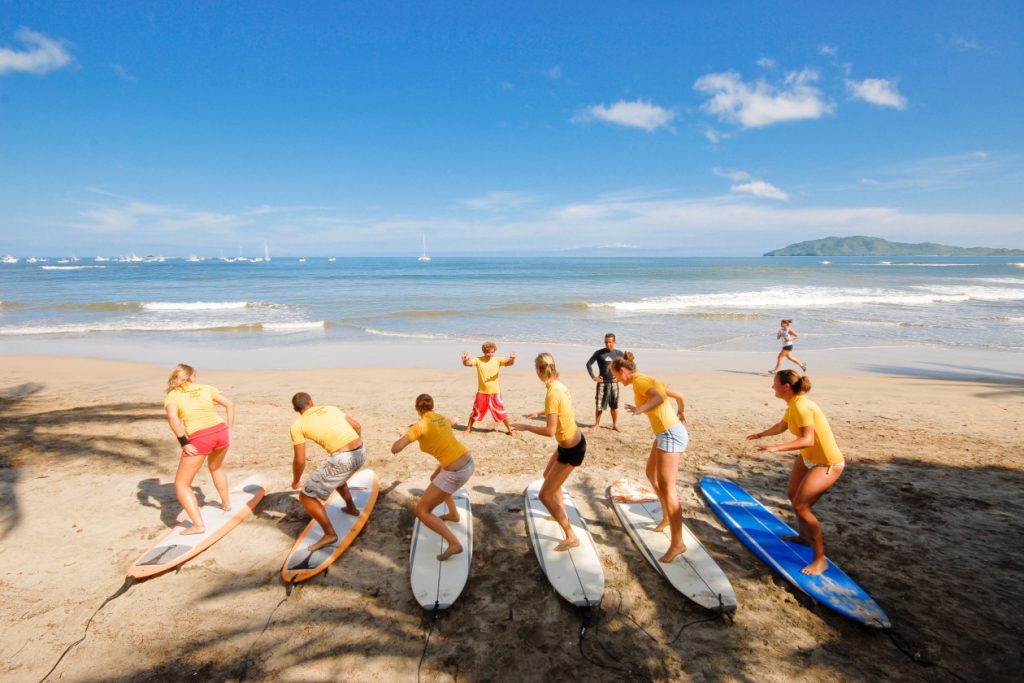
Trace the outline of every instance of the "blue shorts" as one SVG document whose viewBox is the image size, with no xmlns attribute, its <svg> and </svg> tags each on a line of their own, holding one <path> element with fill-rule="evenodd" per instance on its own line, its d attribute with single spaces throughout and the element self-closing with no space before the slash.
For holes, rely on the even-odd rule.
<svg viewBox="0 0 1024 683">
<path fill-rule="evenodd" d="M 688 433 L 684 425 L 680 421 L 669 429 L 656 434 L 655 447 L 664 452 L 669 453 L 681 453 L 686 450 L 688 443 Z"/>
</svg>

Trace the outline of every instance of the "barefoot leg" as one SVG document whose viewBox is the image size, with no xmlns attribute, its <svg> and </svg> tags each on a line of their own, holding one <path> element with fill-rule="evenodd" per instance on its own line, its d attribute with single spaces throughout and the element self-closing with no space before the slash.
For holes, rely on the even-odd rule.
<svg viewBox="0 0 1024 683">
<path fill-rule="evenodd" d="M 360 512 L 356 505 L 346 482 L 337 488 L 338 491 L 347 504 L 342 510 L 344 512 L 352 516 L 358 516 Z"/>
<path fill-rule="evenodd" d="M 450 495 L 431 483 L 424 492 L 417 504 L 415 510 L 416 515 L 425 526 L 439 535 L 445 540 L 447 546 L 443 552 L 437 556 L 438 560 L 443 561 L 456 554 L 460 553 L 464 550 L 458 540 L 442 519 L 433 513 L 434 508 L 443 501 L 448 500 L 449 510 L 454 509 L 454 503 L 451 499 Z"/>
<path fill-rule="evenodd" d="M 207 464 L 212 480 L 220 498 L 220 506 L 223 511 L 231 511 L 231 504 L 229 494 L 229 488 L 227 476 L 223 468 L 223 463 L 227 454 L 228 446 L 214 451 L 207 457 Z"/>
<path fill-rule="evenodd" d="M 182 532 L 185 535 L 199 534 L 205 532 L 205 526 L 199 508 L 197 499 L 192 489 L 192 483 L 205 458 L 204 456 L 182 456 L 175 476 L 174 485 L 177 499 L 193 524 L 190 528 Z"/>
<path fill-rule="evenodd" d="M 813 575 L 821 574 L 827 568 L 827 561 L 825 555 L 822 530 L 819 521 L 813 513 L 812 508 L 822 494 L 829 490 L 842 474 L 843 468 L 839 467 L 828 468 L 822 467 L 814 467 L 809 470 L 797 490 L 793 500 L 794 511 L 810 539 L 810 544 L 814 552 L 814 560 L 800 571 L 806 574 Z"/>
<path fill-rule="evenodd" d="M 655 531 L 662 531 L 669 526 L 668 508 L 659 481 L 658 472 L 658 455 L 661 451 L 656 448 L 656 445 L 652 444 L 645 472 L 648 480 L 658 499 L 662 512 L 662 519 L 655 528 Z"/>
<path fill-rule="evenodd" d="M 563 501 L 561 487 L 574 470 L 573 465 L 557 462 L 557 448 L 551 461 L 545 471 L 544 482 L 539 493 L 539 499 L 562 529 L 566 539 L 557 546 L 556 550 L 563 551 L 579 545 L 579 541 L 572 530 Z"/>
<path fill-rule="evenodd" d="M 687 550 L 682 535 L 682 519 L 681 506 L 676 488 L 676 480 L 681 453 L 673 453 L 657 450 L 656 477 L 664 497 L 663 512 L 668 519 L 670 532 L 670 543 L 669 548 L 659 561 L 663 563 L 668 563 Z"/>
<path fill-rule="evenodd" d="M 308 547 L 311 552 L 336 542 L 338 538 L 324 506 L 320 501 L 300 491 L 299 498 L 300 502 L 313 519 L 317 521 L 323 531 L 324 534 L 320 541 Z"/>
</svg>

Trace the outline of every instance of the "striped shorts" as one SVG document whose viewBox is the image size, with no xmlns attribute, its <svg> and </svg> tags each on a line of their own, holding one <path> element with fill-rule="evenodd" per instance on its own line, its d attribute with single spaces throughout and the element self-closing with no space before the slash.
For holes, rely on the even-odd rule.
<svg viewBox="0 0 1024 683">
<path fill-rule="evenodd" d="M 619 402 L 619 384 L 616 382 L 602 382 L 596 384 L 595 405 L 597 411 L 603 411 L 606 407 L 617 411 Z"/>
<path fill-rule="evenodd" d="M 365 462 L 365 446 L 361 446 L 351 451 L 336 451 L 325 461 L 318 468 L 308 479 L 301 491 L 308 496 L 322 501 L 328 499 L 333 491 L 345 483 Z"/>
</svg>

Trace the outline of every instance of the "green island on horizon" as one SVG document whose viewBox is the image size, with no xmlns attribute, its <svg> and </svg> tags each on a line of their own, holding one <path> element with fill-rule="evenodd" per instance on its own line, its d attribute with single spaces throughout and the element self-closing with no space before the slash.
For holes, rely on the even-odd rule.
<svg viewBox="0 0 1024 683">
<path fill-rule="evenodd" d="M 851 236 L 849 237 L 831 237 L 794 243 L 783 248 L 766 252 L 763 256 L 1024 256 L 1024 249 L 991 248 L 981 247 L 960 247 L 928 242 L 918 243 L 905 243 L 889 241 L 881 238 L 866 236 Z"/>
</svg>

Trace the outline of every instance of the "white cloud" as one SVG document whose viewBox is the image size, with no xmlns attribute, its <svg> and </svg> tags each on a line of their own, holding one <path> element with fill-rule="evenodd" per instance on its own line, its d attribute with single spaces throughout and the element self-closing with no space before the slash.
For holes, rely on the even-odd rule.
<svg viewBox="0 0 1024 683">
<path fill-rule="evenodd" d="M 199 232 L 224 232 L 246 224 L 238 216 L 229 213 L 205 211 L 192 211 L 139 201 L 118 198 L 118 203 L 114 205 L 102 206 L 81 211 L 79 215 L 87 221 L 70 226 L 97 233 L 112 233 L 132 231 L 140 231 L 150 235 L 160 232 L 176 232 L 193 230 Z M 106 196 L 113 196 L 108 193 L 102 192 Z"/>
<path fill-rule="evenodd" d="M 0 74 L 11 72 L 23 72 L 41 75 L 70 65 L 73 61 L 64 40 L 54 39 L 26 28 L 21 28 L 15 35 L 16 39 L 26 47 L 23 51 L 9 48 L 0 48 Z"/>
<path fill-rule="evenodd" d="M 556 65 L 550 68 L 545 71 L 545 75 L 549 78 L 555 80 L 561 79 L 562 73 L 560 67 Z"/>
<path fill-rule="evenodd" d="M 869 187 L 887 190 L 914 190 L 927 191 L 957 189 L 988 182 L 1011 182 L 1007 173 L 1007 160 L 991 158 L 990 153 L 981 149 L 964 153 L 924 158 L 883 168 L 868 169 L 860 184 Z"/>
<path fill-rule="evenodd" d="M 760 180 L 753 180 L 749 182 L 731 186 L 730 190 L 735 193 L 748 193 L 756 197 L 780 200 L 789 200 L 789 195 L 785 192 L 771 184 Z"/>
<path fill-rule="evenodd" d="M 480 197 L 461 200 L 462 205 L 475 209 L 488 212 L 500 212 L 522 208 L 534 201 L 532 197 L 524 194 L 504 191 L 492 191 Z"/>
<path fill-rule="evenodd" d="M 742 170 L 724 169 L 718 167 L 714 167 L 713 172 L 715 175 L 739 182 L 742 181 L 749 180 L 753 177 L 748 173 Z"/>
<path fill-rule="evenodd" d="M 962 52 L 976 51 L 983 52 L 988 52 L 975 40 L 966 38 L 961 35 L 953 35 L 950 39 L 950 43 L 955 50 Z"/>
<path fill-rule="evenodd" d="M 756 64 L 761 67 L 767 69 L 772 69 L 776 67 L 776 62 L 774 59 L 766 57 L 762 57 L 757 60 Z"/>
<path fill-rule="evenodd" d="M 118 64 L 113 64 L 112 67 L 116 75 L 122 79 L 128 82 L 136 82 L 137 78 L 126 71 L 122 65 Z"/>
<path fill-rule="evenodd" d="M 880 106 L 892 107 L 901 110 L 905 110 L 907 105 L 907 99 L 898 92 L 896 83 L 887 79 L 875 79 L 869 78 L 862 81 L 846 80 L 846 86 L 852 99 L 865 101 Z"/>
<path fill-rule="evenodd" d="M 630 102 L 620 100 L 609 107 L 602 105 L 591 106 L 570 120 L 574 123 L 588 123 L 593 120 L 597 120 L 627 127 L 641 128 L 648 132 L 652 132 L 662 127 L 672 130 L 670 123 L 676 116 L 675 112 L 655 105 L 648 101 L 638 100 Z"/>
<path fill-rule="evenodd" d="M 808 69 L 798 72 L 788 72 L 781 84 L 773 85 L 762 79 L 754 83 L 744 82 L 738 73 L 731 71 L 706 75 L 695 81 L 694 88 L 712 97 L 700 107 L 704 112 L 717 116 L 721 120 L 737 124 L 744 128 L 757 128 L 784 122 L 818 118 L 833 111 L 833 107 L 818 89 L 811 84 L 819 80 L 817 71 Z"/>
<path fill-rule="evenodd" d="M 834 58 L 838 56 L 839 51 L 837 46 L 827 44 L 819 45 L 818 50 L 821 55 Z"/>
</svg>

